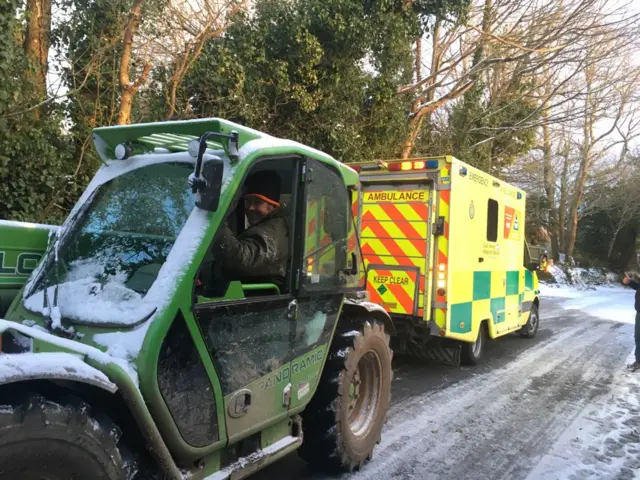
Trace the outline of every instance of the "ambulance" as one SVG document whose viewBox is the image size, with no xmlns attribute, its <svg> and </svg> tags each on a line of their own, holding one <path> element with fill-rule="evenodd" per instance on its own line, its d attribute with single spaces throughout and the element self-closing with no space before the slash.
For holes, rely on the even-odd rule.
<svg viewBox="0 0 640 480">
<path fill-rule="evenodd" d="M 457 364 L 474 365 L 480 360 L 486 340 L 514 333 L 532 339 L 537 333 L 539 322 L 539 295 L 537 274 L 525 266 L 525 192 L 451 156 L 443 156 L 399 161 L 378 161 L 350 164 L 361 175 L 358 193 L 353 202 L 354 215 L 357 219 L 368 292 L 371 301 L 380 305 L 392 316 L 396 330 L 392 343 L 395 352 Z"/>
</svg>

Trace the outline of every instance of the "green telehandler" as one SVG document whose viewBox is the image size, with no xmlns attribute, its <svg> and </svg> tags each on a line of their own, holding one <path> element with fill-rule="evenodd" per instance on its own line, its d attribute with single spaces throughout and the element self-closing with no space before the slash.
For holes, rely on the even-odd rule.
<svg viewBox="0 0 640 480">
<path fill-rule="evenodd" d="M 98 128 L 93 131 L 93 142 L 103 164 L 61 227 L 0 221 L 0 479 L 240 479 L 297 450 L 302 458 L 318 468 L 337 472 L 363 468 L 380 440 L 389 405 L 392 374 L 389 336 L 395 329 L 385 309 L 368 301 L 364 288 L 365 277 L 351 206 L 358 187 L 358 173 L 326 154 L 292 141 L 279 139 L 219 118 Z M 278 173 L 289 222 L 289 246 L 285 283 L 240 281 L 224 277 L 212 247 L 223 224 L 239 236 L 248 228 L 243 203 L 247 176 L 268 171 Z"/>
</svg>

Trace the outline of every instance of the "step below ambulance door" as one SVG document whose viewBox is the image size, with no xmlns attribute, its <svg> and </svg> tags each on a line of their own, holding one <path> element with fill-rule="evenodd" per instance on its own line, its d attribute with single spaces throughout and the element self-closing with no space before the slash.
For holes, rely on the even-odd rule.
<svg viewBox="0 0 640 480">
<path fill-rule="evenodd" d="M 367 270 L 367 289 L 373 302 L 380 304 L 391 314 L 424 317 L 424 309 L 425 273 L 428 267 L 427 261 L 430 250 L 430 220 L 431 190 L 428 183 L 394 185 L 373 183 L 363 185 L 361 193 L 361 220 L 360 225 L 361 241 L 364 263 Z"/>
</svg>

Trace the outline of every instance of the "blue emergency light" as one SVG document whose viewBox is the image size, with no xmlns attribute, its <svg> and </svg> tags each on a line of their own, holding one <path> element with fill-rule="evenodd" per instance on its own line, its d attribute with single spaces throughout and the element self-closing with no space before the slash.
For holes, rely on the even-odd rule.
<svg viewBox="0 0 640 480">
<path fill-rule="evenodd" d="M 426 163 L 426 167 L 427 169 L 431 169 L 438 168 L 439 164 L 439 161 L 437 160 L 427 160 Z"/>
</svg>

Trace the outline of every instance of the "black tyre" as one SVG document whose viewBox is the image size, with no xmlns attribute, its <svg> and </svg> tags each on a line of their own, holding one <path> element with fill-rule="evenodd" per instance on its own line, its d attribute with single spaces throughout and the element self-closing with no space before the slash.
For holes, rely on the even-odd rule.
<svg viewBox="0 0 640 480">
<path fill-rule="evenodd" d="M 304 440 L 299 455 L 317 469 L 334 472 L 358 470 L 370 459 L 376 444 L 380 442 L 382 429 L 386 421 L 390 398 L 390 391 L 393 374 L 392 367 L 392 352 L 389 346 L 389 336 L 385 333 L 383 324 L 375 322 L 367 322 L 358 330 L 337 333 L 333 341 L 327 362 L 315 395 L 302 414 Z"/>
<path fill-rule="evenodd" d="M 476 341 L 471 343 L 467 342 L 462 342 L 461 358 L 461 362 L 463 365 L 472 366 L 477 365 L 481 359 L 485 344 L 487 339 L 486 330 L 486 324 L 484 321 L 480 326 Z"/>
<path fill-rule="evenodd" d="M 124 460 L 127 455 L 119 445 L 121 430 L 107 418 L 99 415 L 92 415 L 88 404 L 74 398 L 59 403 L 48 400 L 38 394 L 30 394 L 23 401 L 8 405 L 0 405 L 0 480 L 129 480 L 137 477 L 137 463 L 131 459 Z"/>
<path fill-rule="evenodd" d="M 531 307 L 528 320 L 527 322 L 518 332 L 519 335 L 525 338 L 532 338 L 536 336 L 539 326 L 539 318 L 538 307 L 534 303 Z"/>
</svg>

